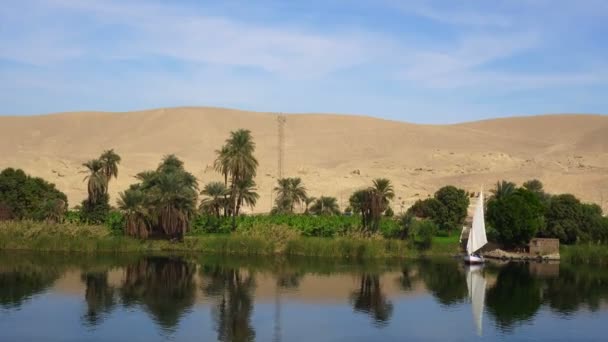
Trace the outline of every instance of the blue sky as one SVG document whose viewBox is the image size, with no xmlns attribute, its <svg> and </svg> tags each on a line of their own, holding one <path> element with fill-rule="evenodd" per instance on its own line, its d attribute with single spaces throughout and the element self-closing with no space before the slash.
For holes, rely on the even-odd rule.
<svg viewBox="0 0 608 342">
<path fill-rule="evenodd" d="M 503 116 L 551 113 L 608 113 L 608 0 L 482 0 L 476 1 L 420 0 L 402 1 L 390 0 L 224 1 L 172 0 L 14 0 L 0 5 L 0 114 L 16 115 L 83 110 L 122 111 L 162 107 L 203 105 L 276 112 L 324 112 L 362 114 L 398 120 L 425 123 L 448 123 Z"/>
</svg>

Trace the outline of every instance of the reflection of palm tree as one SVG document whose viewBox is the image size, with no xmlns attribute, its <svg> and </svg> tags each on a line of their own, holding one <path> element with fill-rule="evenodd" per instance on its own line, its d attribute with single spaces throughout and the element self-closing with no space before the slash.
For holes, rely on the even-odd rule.
<svg viewBox="0 0 608 342">
<path fill-rule="evenodd" d="M 193 276 L 195 269 L 195 265 L 186 262 L 179 258 L 154 257 L 143 259 L 132 265 L 127 266 L 124 284 L 121 290 L 121 300 L 128 306 L 136 304 L 142 304 L 164 330 L 172 331 L 185 311 L 193 306 L 195 298 L 195 286 Z"/>
<path fill-rule="evenodd" d="M 351 297 L 355 311 L 360 311 L 370 314 L 378 324 L 386 324 L 390 319 L 393 309 L 393 305 L 385 296 L 382 292 L 380 284 L 379 275 L 375 274 L 364 274 L 361 277 L 359 290 L 353 293 Z"/>
<path fill-rule="evenodd" d="M 255 337 L 255 332 L 250 322 L 253 309 L 253 295 L 252 291 L 255 286 L 255 280 L 251 274 L 243 276 L 240 270 L 236 269 L 224 268 L 220 266 L 210 267 L 206 266 L 203 269 L 205 280 L 203 291 L 206 294 L 217 298 L 217 303 L 213 312 L 216 323 L 216 327 L 219 341 L 253 341 Z"/>
<path fill-rule="evenodd" d="M 87 305 L 87 312 L 84 318 L 87 324 L 94 326 L 100 323 L 103 314 L 107 314 L 112 310 L 116 303 L 113 287 L 109 286 L 107 278 L 107 271 L 102 272 L 88 272 L 81 275 L 82 280 L 86 286 L 85 298 Z"/>
</svg>

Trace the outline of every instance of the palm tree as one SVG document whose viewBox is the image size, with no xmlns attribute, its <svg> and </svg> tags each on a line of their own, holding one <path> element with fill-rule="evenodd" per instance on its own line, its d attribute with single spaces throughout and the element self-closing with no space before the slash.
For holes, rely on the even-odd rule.
<svg viewBox="0 0 608 342">
<path fill-rule="evenodd" d="M 88 180 L 87 186 L 88 194 L 88 203 L 95 204 L 103 195 L 107 193 L 107 178 L 104 172 L 104 165 L 101 161 L 97 159 L 93 159 L 83 164 L 88 170 L 89 174 L 83 179 L 86 181 Z"/>
<path fill-rule="evenodd" d="M 236 202 L 235 215 L 233 216 L 238 216 L 240 212 L 240 208 L 244 205 L 253 208 L 259 198 L 259 195 L 256 191 L 256 184 L 251 177 L 243 180 L 237 181 L 234 187 L 234 192 L 237 200 Z"/>
<path fill-rule="evenodd" d="M 200 205 L 200 209 L 206 212 L 213 213 L 216 217 L 220 218 L 220 209 L 225 206 L 225 197 L 228 191 L 224 183 L 220 182 L 212 182 L 207 184 L 201 192 L 201 196 L 202 195 L 208 196 L 202 200 Z"/>
<path fill-rule="evenodd" d="M 160 173 L 157 179 L 156 188 L 152 190 L 153 200 L 157 207 L 159 215 L 159 223 L 165 234 L 171 236 L 183 238 L 189 226 L 189 222 L 195 211 L 197 192 L 197 183 L 194 176 L 183 170 L 180 172 L 168 172 Z"/>
<path fill-rule="evenodd" d="M 392 187 L 391 181 L 385 178 L 378 178 L 373 181 L 373 189 L 381 196 L 384 209 L 388 208 L 389 202 L 393 199 L 395 195 L 393 185 Z"/>
<path fill-rule="evenodd" d="M 278 185 L 274 189 L 274 191 L 277 195 L 276 201 L 277 207 L 280 211 L 288 211 L 291 213 L 293 213 L 295 205 L 305 202 L 307 197 L 306 189 L 303 184 L 301 178 L 282 178 L 278 180 Z"/>
<path fill-rule="evenodd" d="M 511 194 L 516 191 L 516 186 L 514 183 L 503 180 L 501 181 L 496 183 L 496 188 L 490 191 L 493 193 L 493 197 L 496 199 L 500 199 L 505 197 Z"/>
<path fill-rule="evenodd" d="M 140 173 L 135 177 L 142 181 L 138 188 L 144 193 L 144 201 L 149 211 L 154 213 L 154 221 L 156 227 L 161 229 L 164 234 L 171 237 L 177 237 L 182 238 L 189 226 L 189 222 L 195 211 L 197 196 L 198 183 L 195 177 L 184 169 L 183 162 L 173 155 L 167 155 L 155 171 L 147 171 Z"/>
<path fill-rule="evenodd" d="M 125 228 L 125 233 L 128 235 L 144 239 L 148 237 L 150 224 L 153 218 L 145 202 L 146 200 L 144 192 L 140 191 L 139 186 L 132 186 L 131 188 L 119 194 L 118 205 L 119 209 L 123 212 L 126 221 Z"/>
<path fill-rule="evenodd" d="M 310 208 L 310 212 L 316 215 L 340 215 L 340 210 L 337 201 L 336 197 L 328 197 L 322 196 L 316 200 L 314 204 Z"/>
<path fill-rule="evenodd" d="M 237 194 L 237 184 L 248 179 L 252 181 L 256 175 L 258 163 L 257 159 L 252 155 L 255 150 L 255 144 L 249 130 L 240 129 L 232 132 L 221 150 L 216 151 L 217 157 L 214 163 L 214 168 L 225 176 L 225 184 L 230 177 L 230 191 L 231 211 L 233 215 L 237 215 L 239 203 L 242 202 Z"/>
<path fill-rule="evenodd" d="M 314 203 L 315 202 L 317 198 L 312 196 L 308 196 L 304 199 L 305 209 L 305 214 L 307 214 L 309 213 L 309 209 L 310 205 Z"/>
<path fill-rule="evenodd" d="M 103 152 L 99 159 L 103 165 L 103 172 L 106 177 L 108 183 L 112 177 L 117 178 L 118 174 L 118 165 L 121 161 L 121 157 L 115 153 L 113 149 L 111 149 Z"/>
</svg>

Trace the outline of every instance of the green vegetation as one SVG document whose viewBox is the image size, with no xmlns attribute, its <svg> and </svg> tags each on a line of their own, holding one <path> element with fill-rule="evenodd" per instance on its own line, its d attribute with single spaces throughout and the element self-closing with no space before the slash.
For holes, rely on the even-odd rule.
<svg viewBox="0 0 608 342">
<path fill-rule="evenodd" d="M 287 255 L 365 259 L 374 258 L 397 258 L 414 257 L 422 255 L 451 255 L 457 249 L 457 239 L 449 242 L 443 241 L 437 244 L 437 250 L 433 247 L 424 251 L 419 251 L 407 241 L 392 239 L 385 239 L 380 236 L 370 237 L 366 235 L 348 234 L 337 236 L 333 238 L 305 237 L 299 232 L 287 226 L 267 226 L 257 225 L 229 234 L 207 234 L 186 236 L 182 242 L 163 240 L 142 240 L 113 234 L 107 226 L 86 226 L 68 223 L 56 224 L 49 224 L 30 221 L 0 221 L 0 250 L 24 250 L 78 252 L 188 252 L 241 255 Z"/>
<path fill-rule="evenodd" d="M 268 215 L 242 215 L 243 207 L 254 208 L 259 197 L 255 181 L 258 163 L 254 155 L 256 146 L 250 131 L 241 129 L 230 133 L 223 146 L 217 151 L 213 166 L 223 177 L 223 181 L 210 182 L 202 187 L 200 204 L 197 178 L 185 169 L 183 162 L 174 155 L 165 156 L 156 169 L 137 173 L 137 182 L 119 195 L 116 208 L 111 208 L 108 190 L 111 179 L 117 177 L 121 157 L 111 149 L 83 164 L 87 171 L 87 197 L 79 208 L 67 212 L 67 197 L 52 185 L 39 178 L 28 177 L 22 170 L 6 169 L 0 175 L 0 219 L 32 220 L 62 223 L 46 230 L 29 221 L 6 223 L 3 229 L 1 248 L 31 248 L 69 250 L 184 250 L 263 254 L 282 253 L 298 255 L 339 255 L 353 257 L 403 256 L 425 250 L 447 254 L 458 251 L 457 236 L 467 216 L 470 194 L 454 186 L 441 187 L 432 198 L 417 201 L 402 215 L 396 216 L 390 204 L 395 197 L 394 184 L 387 178 L 375 178 L 368 187 L 356 191 L 349 197 L 349 206 L 342 211 L 335 197 L 311 197 L 300 178 L 280 178 L 272 192 L 276 195 L 272 212 Z M 608 221 L 599 206 L 582 203 L 572 195 L 565 194 L 553 196 L 546 193 L 541 182 L 535 179 L 525 182 L 520 189 L 513 182 L 499 181 L 487 203 L 486 217 L 489 239 L 509 247 L 520 247 L 536 236 L 559 238 L 562 244 L 589 244 L 587 248 L 569 250 L 569 257 L 587 263 L 604 257 L 594 245 L 608 242 Z M 169 241 L 149 241 L 162 238 Z M 13 242 L 7 237 L 14 233 Z M 129 239 L 121 234 L 142 240 Z"/>
<path fill-rule="evenodd" d="M 183 168 L 183 162 L 173 155 L 165 157 L 156 170 L 140 172 L 136 177 L 141 181 L 120 194 L 119 206 L 126 216 L 126 234 L 134 237 L 145 238 L 150 235 L 181 239 L 189 229 L 190 219 L 194 216 L 197 198 L 197 179 Z"/>
<path fill-rule="evenodd" d="M 577 244 L 579 245 L 565 246 L 560 247 L 560 255 L 561 261 L 577 265 L 580 264 L 586 264 L 594 266 L 601 266 L 605 267 L 608 266 L 608 249 L 606 245 L 592 244 Z"/>
<path fill-rule="evenodd" d="M 528 243 L 544 225 L 543 214 L 543 207 L 537 196 L 533 193 L 523 188 L 519 188 L 508 193 L 493 197 L 488 201 L 486 214 L 488 225 L 492 227 L 497 232 L 496 241 L 508 247 L 513 247 L 523 245 Z"/>
<path fill-rule="evenodd" d="M 52 222 L 57 222 L 61 220 L 67 208 L 67 198 L 65 194 L 55 188 L 55 185 L 47 182 L 41 178 L 28 176 L 24 171 L 18 169 L 8 168 L 0 172 L 0 220 L 5 219 L 27 219 L 40 221 L 45 220 Z"/>
<path fill-rule="evenodd" d="M 493 196 L 488 200 L 486 214 L 490 239 L 510 247 L 526 245 L 532 237 L 558 238 L 561 244 L 569 245 L 578 244 L 603 244 L 608 242 L 608 218 L 604 216 L 601 207 L 595 204 L 589 204 L 583 203 L 573 195 L 569 194 L 552 195 L 545 192 L 541 181 L 533 179 L 524 183 L 522 188 L 518 188 L 514 183 L 503 181 L 497 183 L 496 188 L 492 190 Z"/>
<path fill-rule="evenodd" d="M 424 200 L 418 200 L 413 206 L 408 209 L 406 215 L 414 216 L 420 218 L 432 220 L 438 226 L 439 230 L 449 233 L 460 230 L 466 218 L 469 204 L 469 196 L 464 190 L 451 186 L 444 186 L 435 193 L 433 198 L 429 198 Z"/>
<path fill-rule="evenodd" d="M 99 158 L 91 160 L 82 165 L 88 170 L 88 174 L 84 179 L 87 183 L 87 187 L 88 197 L 82 202 L 82 206 L 80 212 L 80 220 L 84 222 L 95 224 L 99 224 L 104 222 L 106 217 L 111 209 L 109 202 L 108 188 L 110 180 L 118 176 L 118 166 L 121 161 L 121 157 L 112 149 L 103 152 Z"/>
</svg>

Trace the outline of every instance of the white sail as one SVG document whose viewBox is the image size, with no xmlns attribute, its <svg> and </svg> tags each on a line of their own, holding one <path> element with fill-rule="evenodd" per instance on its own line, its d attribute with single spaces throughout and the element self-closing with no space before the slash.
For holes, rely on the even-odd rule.
<svg viewBox="0 0 608 342">
<path fill-rule="evenodd" d="M 482 334 L 482 320 L 484 308 L 485 298 L 486 281 L 481 272 L 481 267 L 472 267 L 468 269 L 467 282 L 473 315 L 474 321 L 477 329 L 477 333 L 480 337 Z"/>
<path fill-rule="evenodd" d="M 483 189 L 479 195 L 474 214 L 473 219 L 472 226 L 469 232 L 469 235 L 467 243 L 467 253 L 470 255 L 482 248 L 487 242 L 486 232 L 485 227 L 484 212 L 484 208 Z"/>
</svg>

